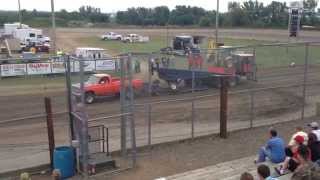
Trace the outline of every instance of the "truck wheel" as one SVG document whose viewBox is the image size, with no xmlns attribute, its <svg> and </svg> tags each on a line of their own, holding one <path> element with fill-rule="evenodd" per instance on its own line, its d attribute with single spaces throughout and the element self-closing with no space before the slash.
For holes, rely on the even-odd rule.
<svg viewBox="0 0 320 180">
<path fill-rule="evenodd" d="M 176 83 L 172 82 L 170 82 L 169 85 L 170 89 L 174 91 L 177 91 L 178 89 L 178 85 Z"/>
<path fill-rule="evenodd" d="M 90 104 L 92 104 L 95 100 L 95 94 L 91 92 L 87 92 L 85 95 L 85 103 Z"/>
<path fill-rule="evenodd" d="M 122 38 L 118 37 L 117 40 L 120 41 L 121 39 Z"/>
</svg>

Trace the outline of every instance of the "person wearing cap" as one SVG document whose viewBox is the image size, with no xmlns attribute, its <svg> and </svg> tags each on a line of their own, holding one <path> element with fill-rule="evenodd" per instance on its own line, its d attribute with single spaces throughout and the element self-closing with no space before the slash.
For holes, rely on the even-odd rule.
<svg viewBox="0 0 320 180">
<path fill-rule="evenodd" d="M 283 164 L 279 167 L 281 168 L 275 168 L 275 170 L 279 173 L 277 174 L 283 175 L 288 170 L 292 172 L 298 167 L 299 163 L 298 158 L 297 160 L 298 153 L 298 149 L 302 144 L 303 146 L 304 141 L 304 137 L 299 135 L 294 138 L 295 144 L 294 146 L 291 146 L 291 154 L 287 154 L 287 157 Z"/>
<path fill-rule="evenodd" d="M 320 133 L 319 124 L 317 122 L 313 122 L 309 124 L 308 123 L 308 127 L 312 128 L 311 129 L 311 132 L 315 134 L 317 137 L 318 141 L 320 141 Z"/>
<path fill-rule="evenodd" d="M 310 153 L 310 152 L 309 148 L 305 145 L 300 145 L 297 151 L 297 160 L 299 164 L 300 165 L 296 168 L 291 177 L 291 180 L 319 180 L 320 178 L 320 170 L 319 166 L 312 162 L 309 157 Z"/>
<path fill-rule="evenodd" d="M 269 132 L 270 138 L 267 142 L 265 146 L 261 147 L 258 154 L 258 158 L 259 159 L 255 160 L 255 163 L 260 163 L 266 161 L 266 157 L 267 158 L 273 163 L 279 163 L 284 161 L 285 159 L 285 147 L 284 142 L 282 138 L 278 137 L 277 132 L 276 130 L 272 129 L 270 129 Z"/>
<path fill-rule="evenodd" d="M 304 140 L 303 144 L 306 145 L 307 145 L 308 141 L 308 134 L 305 132 L 304 132 L 302 127 L 301 126 L 297 126 L 295 129 L 295 133 L 292 136 L 288 144 L 289 147 L 295 146 L 296 144 L 295 137 L 298 136 L 298 135 L 303 137 L 304 139 Z"/>
</svg>

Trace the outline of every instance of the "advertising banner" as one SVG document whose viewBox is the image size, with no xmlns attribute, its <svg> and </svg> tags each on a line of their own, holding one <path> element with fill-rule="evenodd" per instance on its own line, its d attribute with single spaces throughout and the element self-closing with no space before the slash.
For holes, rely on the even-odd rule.
<svg viewBox="0 0 320 180">
<path fill-rule="evenodd" d="M 96 70 L 115 70 L 115 62 L 112 60 L 97 60 L 96 63 Z"/>
<path fill-rule="evenodd" d="M 27 70 L 28 74 L 32 75 L 35 74 L 50 74 L 51 72 L 51 64 L 49 63 L 29 63 L 31 64 L 27 64 Z"/>
<path fill-rule="evenodd" d="M 85 72 L 90 71 L 95 71 L 95 61 L 84 61 L 84 71 L 87 71 Z"/>
<path fill-rule="evenodd" d="M 66 71 L 65 68 L 64 63 L 62 62 L 54 62 L 51 64 L 52 68 L 52 73 L 64 73 Z"/>
<path fill-rule="evenodd" d="M 26 73 L 26 64 L 4 64 L 2 65 L 1 66 L 1 76 L 3 77 L 12 76 L 16 76 L 25 75 Z"/>
</svg>

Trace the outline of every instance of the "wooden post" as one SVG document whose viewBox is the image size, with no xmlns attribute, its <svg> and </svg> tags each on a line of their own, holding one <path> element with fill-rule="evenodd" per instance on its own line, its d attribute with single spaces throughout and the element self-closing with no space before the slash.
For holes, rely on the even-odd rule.
<svg viewBox="0 0 320 180">
<path fill-rule="evenodd" d="M 52 112 L 51 99 L 49 97 L 45 97 L 44 101 L 45 105 L 46 115 L 47 126 L 48 138 L 49 147 L 50 157 L 50 166 L 53 170 L 53 154 L 55 146 L 54 132 L 53 123 Z"/>
<path fill-rule="evenodd" d="M 220 81 L 221 85 L 220 92 L 220 137 L 223 138 L 227 138 L 227 114 L 228 96 L 228 92 L 227 81 L 226 77 L 221 77 Z"/>
</svg>

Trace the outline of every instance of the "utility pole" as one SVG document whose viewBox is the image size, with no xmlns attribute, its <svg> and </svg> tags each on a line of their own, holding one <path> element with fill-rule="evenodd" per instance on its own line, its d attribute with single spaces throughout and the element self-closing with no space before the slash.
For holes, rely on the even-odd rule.
<svg viewBox="0 0 320 180">
<path fill-rule="evenodd" d="M 215 32 L 215 36 L 216 40 L 215 38 L 216 43 L 218 43 L 218 36 L 219 22 L 219 0 L 217 0 L 217 4 L 216 15 L 216 23 Z"/>
<path fill-rule="evenodd" d="M 218 37 L 219 21 L 219 0 L 217 0 L 216 16 L 216 20 L 215 35 L 215 49 L 216 47 L 215 54 L 215 61 L 217 62 L 219 61 L 219 57 L 218 42 Z"/>
<path fill-rule="evenodd" d="M 52 17 L 51 15 L 52 19 L 52 42 L 53 48 L 52 48 L 55 55 L 56 51 L 56 30 L 55 17 L 54 4 L 54 0 L 51 0 L 51 9 Z"/>
<path fill-rule="evenodd" d="M 19 25 L 21 29 L 22 27 L 22 22 L 21 9 L 21 5 L 20 0 L 18 0 L 18 11 L 19 21 Z"/>
</svg>

